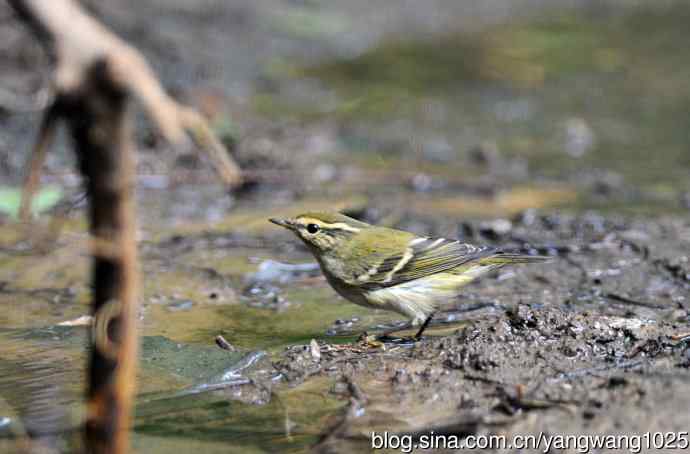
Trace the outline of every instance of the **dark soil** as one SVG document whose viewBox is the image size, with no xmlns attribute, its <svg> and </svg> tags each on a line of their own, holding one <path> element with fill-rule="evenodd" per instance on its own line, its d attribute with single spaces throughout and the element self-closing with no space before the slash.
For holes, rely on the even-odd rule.
<svg viewBox="0 0 690 454">
<path fill-rule="evenodd" d="M 450 334 L 438 335 L 432 330 L 424 340 L 409 348 L 401 347 L 375 348 L 362 343 L 349 347 L 321 344 L 318 360 L 309 346 L 289 348 L 274 365 L 291 386 L 321 374 L 334 378 L 333 392 L 342 394 L 350 402 L 342 415 L 324 435 L 318 447 L 321 452 L 351 452 L 368 447 L 371 430 L 420 435 L 429 432 L 452 434 L 529 434 L 642 433 L 646 431 L 683 431 L 690 427 L 688 384 L 690 380 L 690 321 L 687 308 L 690 284 L 687 241 L 690 224 L 669 219 L 652 225 L 622 223 L 616 228 L 607 220 L 553 217 L 559 225 L 552 231 L 569 232 L 571 238 L 580 237 L 578 252 L 568 252 L 546 266 L 516 269 L 509 279 L 506 273 L 486 279 L 468 289 L 468 301 L 494 302 L 498 308 L 472 317 L 472 312 L 461 314 L 466 321 Z M 628 239 L 637 227 L 649 233 L 642 245 Z M 598 221 L 607 224 L 599 234 L 593 227 Z M 533 225 L 516 235 L 539 229 Z M 562 245 L 576 246 L 575 240 L 564 241 Z"/>
</svg>

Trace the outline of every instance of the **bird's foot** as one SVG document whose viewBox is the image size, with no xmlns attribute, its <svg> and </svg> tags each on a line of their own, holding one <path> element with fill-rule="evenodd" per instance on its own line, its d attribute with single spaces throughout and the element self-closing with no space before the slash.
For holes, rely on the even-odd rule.
<svg viewBox="0 0 690 454">
<path fill-rule="evenodd" d="M 401 346 L 413 346 L 419 339 L 409 336 L 395 336 L 385 333 L 377 335 L 375 334 L 369 334 L 365 332 L 359 337 L 358 342 L 370 348 L 378 348 L 385 349 L 386 347 Z"/>
<path fill-rule="evenodd" d="M 420 341 L 422 337 L 412 336 L 394 336 L 386 334 L 381 335 L 377 336 L 377 341 L 389 346 L 411 346 Z"/>
</svg>

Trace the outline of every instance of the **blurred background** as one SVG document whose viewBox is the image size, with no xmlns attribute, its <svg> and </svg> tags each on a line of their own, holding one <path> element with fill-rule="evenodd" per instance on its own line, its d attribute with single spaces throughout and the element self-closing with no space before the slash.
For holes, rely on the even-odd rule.
<svg viewBox="0 0 690 454">
<path fill-rule="evenodd" d="M 394 209 L 404 200 L 406 209 L 493 215 L 543 205 L 642 212 L 688 211 L 690 158 L 688 129 L 690 84 L 684 43 L 690 9 L 685 2 L 557 1 L 524 0 L 473 2 L 444 1 L 416 2 L 225 1 L 163 1 L 86 2 L 94 13 L 146 55 L 169 90 L 185 101 L 203 109 L 255 184 L 247 185 L 252 199 L 268 191 L 261 204 L 315 197 L 356 195 L 370 197 L 379 209 Z M 17 184 L 42 108 L 48 96 L 46 59 L 4 7 L 0 163 L 4 181 Z M 184 149 L 169 150 L 146 125 L 139 129 L 140 170 L 143 188 L 168 188 L 194 179 L 197 188 L 209 166 Z M 215 196 L 212 205 L 163 202 L 163 211 L 210 210 L 219 217 L 248 198 Z M 52 153 L 45 174 L 57 176 L 72 170 L 71 157 L 61 148 Z M 492 199 L 496 192 L 509 193 L 508 199 Z M 76 183 L 63 175 L 62 185 Z"/>
<path fill-rule="evenodd" d="M 151 396 L 212 379 L 217 354 L 210 342 L 219 332 L 240 349 L 274 351 L 346 328 L 374 326 L 392 317 L 338 302 L 317 273 L 296 276 L 265 261 L 273 259 L 294 263 L 311 259 L 289 235 L 266 222 L 266 218 L 309 210 L 338 209 L 367 220 L 431 235 L 470 237 L 476 228 L 489 233 L 484 240 L 500 240 L 512 225 L 551 212 L 588 216 L 587 230 L 605 234 L 609 220 L 632 216 L 647 220 L 669 215 L 687 217 L 690 207 L 690 5 L 687 1 L 561 0 L 412 1 L 224 0 L 92 0 L 83 2 L 89 10 L 147 57 L 167 89 L 177 98 L 203 111 L 247 175 L 247 183 L 234 193 L 221 186 L 209 163 L 190 146 L 170 148 L 140 115 L 137 129 L 140 236 L 145 279 L 141 314 L 144 343 L 141 393 Z M 59 325 L 89 313 L 83 194 L 65 138 L 50 153 L 34 210 L 44 224 L 57 209 L 65 215 L 60 238 L 45 256 L 33 252 L 15 223 L 22 173 L 43 109 L 50 98 L 48 58 L 3 2 L 0 6 L 0 233 L 3 243 L 0 261 L 0 300 L 9 308 L 0 312 L 0 336 L 4 336 L 0 380 L 0 432 L 4 415 L 17 414 L 29 429 L 79 419 L 84 334 Z M 251 446 L 286 441 L 270 429 L 283 424 L 283 404 L 231 410 L 194 401 L 196 440 L 206 448 L 229 437 Z M 145 420 L 170 411 L 165 407 L 143 410 L 136 446 L 165 449 L 165 439 L 184 430 L 177 419 Z M 320 400 L 300 414 L 305 444 L 313 440 L 334 403 Z M 228 433 L 215 426 L 219 417 L 237 432 Z M 200 357 L 208 362 L 186 369 L 180 366 Z M 302 401 L 314 395 L 293 393 L 282 397 Z M 257 394 L 242 398 L 258 404 L 267 397 Z M 53 402 L 66 403 L 56 414 Z"/>
</svg>

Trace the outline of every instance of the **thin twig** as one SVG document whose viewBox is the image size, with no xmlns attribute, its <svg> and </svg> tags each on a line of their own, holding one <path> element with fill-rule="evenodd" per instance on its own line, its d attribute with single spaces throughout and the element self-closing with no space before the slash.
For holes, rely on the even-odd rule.
<svg viewBox="0 0 690 454">
<path fill-rule="evenodd" d="M 690 339 L 690 332 L 684 332 L 686 333 L 681 333 L 669 336 L 671 340 L 676 341 L 683 341 L 689 339 Z"/>
<path fill-rule="evenodd" d="M 627 304 L 636 306 L 649 308 L 654 309 L 667 309 L 668 307 L 663 305 L 652 303 L 633 300 L 627 297 L 613 293 L 609 292 L 603 296 L 609 299 Z"/>
<path fill-rule="evenodd" d="M 598 366 L 579 369 L 572 371 L 559 373 L 558 376 L 553 378 L 553 380 L 560 381 L 596 373 L 614 369 L 627 369 L 639 366 L 646 361 L 638 358 L 633 360 L 622 361 L 609 365 Z"/>
<path fill-rule="evenodd" d="M 43 114 L 39 131 L 37 135 L 37 139 L 31 153 L 28 167 L 23 186 L 19 215 L 19 219 L 24 222 L 29 221 L 31 212 L 31 202 L 39 183 L 42 167 L 46 157 L 47 151 L 54 140 L 59 114 L 56 103 L 52 103 Z"/>
</svg>

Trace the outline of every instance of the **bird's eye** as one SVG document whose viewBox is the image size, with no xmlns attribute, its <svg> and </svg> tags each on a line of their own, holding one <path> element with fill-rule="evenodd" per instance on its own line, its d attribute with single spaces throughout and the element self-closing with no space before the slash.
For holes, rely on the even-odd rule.
<svg viewBox="0 0 690 454">
<path fill-rule="evenodd" d="M 310 223 L 312 224 L 308 224 L 306 228 L 309 234 L 316 234 L 320 229 L 320 227 L 316 224 Z"/>
</svg>

